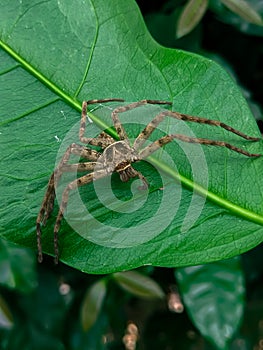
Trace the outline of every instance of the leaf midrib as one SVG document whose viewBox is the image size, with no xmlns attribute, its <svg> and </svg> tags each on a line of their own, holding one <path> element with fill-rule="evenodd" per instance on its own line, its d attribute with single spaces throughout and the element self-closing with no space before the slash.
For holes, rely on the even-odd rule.
<svg viewBox="0 0 263 350">
<path fill-rule="evenodd" d="M 219 197 L 218 195 L 208 190 L 177 172 L 166 164 L 152 156 L 147 158 L 150 159 L 152 164 L 177 181 L 179 181 L 188 189 L 195 192 L 204 197 L 210 200 L 216 204 L 230 211 L 235 214 L 258 224 L 263 225 L 263 216 L 260 215 L 231 202 L 224 198 Z M 37 78 L 41 82 L 72 107 L 81 112 L 81 106 L 80 102 L 72 98 L 37 70 L 11 48 L 0 39 L 0 46 L 11 56 L 18 62 L 31 74 Z M 109 129 L 109 125 L 95 115 L 89 112 L 89 115 L 99 128 L 103 130 L 107 129 L 109 134 L 117 140 L 118 136 L 115 130 Z"/>
</svg>

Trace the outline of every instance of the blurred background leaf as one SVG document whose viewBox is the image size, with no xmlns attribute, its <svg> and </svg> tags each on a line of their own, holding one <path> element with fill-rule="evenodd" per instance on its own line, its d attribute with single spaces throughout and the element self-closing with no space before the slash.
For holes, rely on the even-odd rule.
<svg viewBox="0 0 263 350">
<path fill-rule="evenodd" d="M 256 10 L 253 9 L 253 6 L 246 1 L 242 0 L 221 0 L 221 1 L 225 6 L 238 15 L 246 21 L 257 25 L 262 26 L 263 25 L 263 21 L 261 17 Z"/>
<path fill-rule="evenodd" d="M 158 298 L 162 299 L 164 297 L 164 293 L 158 284 L 148 276 L 144 276 L 136 271 L 127 271 L 125 272 L 120 272 L 113 274 L 113 277 L 118 284 L 124 289 L 134 295 L 138 297 L 145 298 Z"/>
<path fill-rule="evenodd" d="M 31 250 L 27 249 L 21 249 L 21 247 L 15 245 L 3 239 L 0 239 L 0 284 L 11 289 L 15 289 L 22 292 L 30 292 L 34 290 L 37 286 L 38 282 L 37 283 L 36 265 L 35 256 Z"/>
<path fill-rule="evenodd" d="M 178 268 L 175 273 L 178 284 L 184 303 L 191 318 L 204 337 L 206 338 L 220 350 L 228 349 L 230 342 L 237 331 L 243 316 L 244 307 L 245 289 L 244 280 L 239 258 L 232 259 L 209 264 L 183 268 Z"/>
<path fill-rule="evenodd" d="M 96 321 L 100 312 L 106 293 L 106 285 L 105 280 L 102 279 L 92 285 L 88 290 L 85 297 L 84 296 L 83 304 L 81 312 L 82 326 L 84 330 L 84 331 L 88 331 Z"/>
<path fill-rule="evenodd" d="M 179 38 L 187 34 L 192 30 L 193 30 L 198 23 L 199 23 L 206 11 L 208 7 L 208 0 L 190 0 L 185 6 L 180 16 L 178 21 L 176 34 L 177 38 Z"/>
<path fill-rule="evenodd" d="M 0 296 L 0 328 L 9 330 L 10 329 L 13 327 L 14 323 L 13 317 L 9 308 L 7 304 L 1 295 Z"/>
</svg>

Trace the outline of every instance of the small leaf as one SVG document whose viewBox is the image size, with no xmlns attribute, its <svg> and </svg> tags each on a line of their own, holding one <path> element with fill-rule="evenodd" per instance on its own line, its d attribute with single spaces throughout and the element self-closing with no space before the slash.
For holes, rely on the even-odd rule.
<svg viewBox="0 0 263 350">
<path fill-rule="evenodd" d="M 190 0 L 186 5 L 178 21 L 176 34 L 177 38 L 179 38 L 187 34 L 192 30 L 195 28 L 202 18 L 206 11 L 208 6 L 208 0 Z"/>
<path fill-rule="evenodd" d="M 135 271 L 127 271 L 125 272 L 121 272 L 113 274 L 115 281 L 124 289 L 130 293 L 143 298 L 164 298 L 164 293 L 158 284 L 154 280 L 147 276 L 141 274 Z"/>
<path fill-rule="evenodd" d="M 1 295 L 0 296 L 0 328 L 9 329 L 11 329 L 13 326 L 13 317 L 9 308 L 7 304 Z"/>
<path fill-rule="evenodd" d="M 239 15 L 241 17 L 245 20 L 251 23 L 258 25 L 263 26 L 263 20 L 259 14 L 253 9 L 250 4 L 243 0 L 221 0 L 222 3 L 232 11 Z"/>
<path fill-rule="evenodd" d="M 22 292 L 30 292 L 37 286 L 37 282 L 36 267 L 35 258 L 32 251 L 17 246 L 3 239 L 0 239 L 0 284 L 12 289 L 16 289 Z"/>
<path fill-rule="evenodd" d="M 244 291 L 245 293 L 244 281 L 239 258 L 232 259 L 210 264 L 184 268 L 178 268 L 176 271 L 176 276 L 179 287 L 184 303 L 193 322 L 205 338 L 206 338 L 219 349 L 226 349 L 229 342 L 239 326 L 243 312 L 244 304 Z"/>
<path fill-rule="evenodd" d="M 101 279 L 90 287 L 87 292 L 85 297 L 83 303 L 81 310 L 81 321 L 84 331 L 88 331 L 93 325 L 96 321 L 100 312 L 106 293 L 106 283 L 104 279 Z"/>
</svg>

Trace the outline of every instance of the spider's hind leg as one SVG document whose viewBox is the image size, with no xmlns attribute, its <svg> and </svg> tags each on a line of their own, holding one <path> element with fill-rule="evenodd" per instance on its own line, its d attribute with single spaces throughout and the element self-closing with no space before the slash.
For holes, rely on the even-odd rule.
<svg viewBox="0 0 263 350">
<path fill-rule="evenodd" d="M 191 122 L 213 126 L 216 126 L 226 130 L 239 136 L 247 140 L 252 141 L 259 141 L 260 139 L 256 137 L 249 136 L 234 128 L 220 121 L 216 120 L 212 120 L 205 118 L 194 116 L 192 116 L 173 111 L 165 110 L 156 115 L 152 120 L 142 131 L 137 137 L 134 143 L 134 147 L 137 151 L 144 144 L 146 140 L 163 120 L 165 117 L 169 117 L 187 122 Z M 189 140 L 184 142 L 190 142 Z M 225 146 L 229 148 L 231 147 Z M 190 141 L 193 142 L 195 141 Z M 241 153 L 243 152 L 238 152 Z"/>
<path fill-rule="evenodd" d="M 100 147 L 105 148 L 114 142 L 114 140 L 111 136 L 104 132 L 101 132 L 99 136 L 94 138 L 89 138 L 84 136 L 84 134 L 86 129 L 87 117 L 87 108 L 89 104 L 93 104 L 111 102 L 116 101 L 120 102 L 124 102 L 124 99 L 110 98 L 108 99 L 97 99 L 95 100 L 83 101 L 82 106 L 81 120 L 80 124 L 79 133 L 79 139 L 82 143 L 87 144 L 89 144 Z"/>
<path fill-rule="evenodd" d="M 76 190 L 78 187 L 83 186 L 91 182 L 99 179 L 104 177 L 108 175 L 107 170 L 103 169 L 100 169 L 76 179 L 69 183 L 63 192 L 62 197 L 62 198 L 59 210 L 56 220 L 54 228 L 54 245 L 55 261 L 56 265 L 58 263 L 59 255 L 58 237 L 58 233 L 60 228 L 62 219 L 68 204 L 69 196 L 69 195 L 72 190 Z M 94 163 L 95 166 L 98 163 Z"/>
</svg>

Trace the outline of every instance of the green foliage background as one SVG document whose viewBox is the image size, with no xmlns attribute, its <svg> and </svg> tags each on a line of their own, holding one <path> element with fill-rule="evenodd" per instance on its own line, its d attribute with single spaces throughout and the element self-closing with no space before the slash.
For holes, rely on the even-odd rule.
<svg viewBox="0 0 263 350">
<path fill-rule="evenodd" d="M 237 86 L 221 67 L 209 59 L 187 52 L 162 47 L 151 38 L 134 1 L 117 1 L 105 2 L 97 0 L 71 3 L 66 1 L 42 3 L 27 1 L 1 2 L 1 77 L 0 81 L 1 101 L 1 147 L 1 188 L 2 204 L 0 222 L 1 236 L 11 242 L 35 249 L 35 221 L 48 178 L 53 169 L 59 146 L 56 137 L 63 139 L 67 132 L 79 119 L 82 99 L 117 97 L 132 101 L 148 98 L 173 101 L 173 110 L 214 119 L 219 119 L 246 133 L 256 136 L 260 135 L 253 117 Z M 167 189 L 179 189 L 175 179 L 183 185 L 179 211 L 170 225 L 156 238 L 138 247 L 122 249 L 107 248 L 83 239 L 64 223 L 60 236 L 62 261 L 82 271 L 93 273 L 106 273 L 129 269 L 147 264 L 170 267 L 198 264 L 234 256 L 250 249 L 262 242 L 262 159 L 249 159 L 226 150 L 204 149 L 209 171 L 208 200 L 194 227 L 185 234 L 179 232 L 190 203 L 194 186 L 191 170 L 185 158 L 173 144 L 167 148 L 176 163 L 178 171 L 163 162 L 159 154 L 153 161 L 167 176 Z M 3 345 L 13 349 L 23 346 L 34 349 L 86 349 L 115 348 L 114 341 L 102 344 L 102 337 L 113 324 L 113 333 L 117 343 L 124 332 L 126 316 L 116 316 L 116 310 L 122 310 L 124 301 L 132 295 L 142 296 L 139 291 L 143 288 L 143 295 L 162 299 L 157 282 L 165 289 L 174 278 L 166 271 L 163 280 L 155 269 L 145 268 L 140 271 L 145 280 L 138 274 L 120 278 L 117 274 L 105 278 L 85 277 L 80 273 L 62 266 L 53 271 L 48 258 L 46 264 L 39 268 L 38 288 L 32 252 L 15 248 L 3 240 L 1 250 L 3 297 L 0 301 Z M 225 349 L 239 325 L 244 305 L 244 279 L 238 258 L 228 262 L 211 265 L 211 271 L 201 267 L 202 274 L 193 268 L 177 270 L 177 279 L 190 315 L 199 330 L 219 349 Z M 191 125 L 191 130 L 202 137 L 225 139 L 252 152 L 262 152 L 262 142 L 251 144 L 221 131 Z M 211 298 L 194 292 L 195 305 L 204 304 L 204 316 L 212 304 L 216 327 L 210 329 L 208 318 L 199 319 L 198 314 L 188 302 L 188 294 L 193 301 L 192 287 L 201 283 L 209 289 L 208 279 L 215 288 Z M 156 172 L 145 163 L 138 166 L 151 180 L 149 200 L 151 213 L 155 213 L 160 185 Z M 83 317 L 81 326 L 78 312 L 72 310 L 76 305 L 79 311 L 81 302 L 84 309 L 94 310 L 90 329 Z M 51 219 L 44 232 L 44 250 L 51 255 L 53 251 Z M 99 127 L 109 127 L 97 112 L 90 115 Z M 213 299 L 213 295 L 219 295 L 221 290 L 226 290 L 223 303 L 224 314 L 218 306 L 221 302 Z M 90 192 L 90 208 L 95 214 L 98 204 L 95 193 Z M 129 184 L 116 189 L 117 196 L 129 196 Z M 204 196 L 206 191 L 202 180 L 195 189 Z M 144 113 L 145 123 L 151 119 L 153 110 L 149 109 Z M 162 125 L 168 133 L 174 126 L 169 120 Z M 192 47 L 187 40 L 176 41 L 176 45 Z M 128 127 L 130 137 L 135 137 L 139 130 Z M 94 300 L 91 286 L 97 287 L 95 295 L 101 295 L 101 299 Z M 176 200 L 172 197 L 167 204 L 167 213 Z M 233 291 L 225 276 L 230 276 L 235 287 Z M 15 298 L 18 292 L 30 293 L 19 299 Z M 176 344 L 176 340 L 170 341 L 167 330 L 166 344 Z M 70 335 L 63 334 L 65 324 Z M 152 335 L 145 340 L 149 347 Z M 29 321 L 26 327 L 22 322 L 25 318 Z M 45 295 L 50 295 L 50 299 L 43 302 Z M 217 281 L 218 270 L 223 276 Z M 126 226 L 132 225 L 132 220 L 127 220 Z M 120 287 L 125 288 L 130 292 L 121 292 Z M 112 182 L 117 184 L 119 180 L 116 176 Z M 106 211 L 101 214 L 104 219 L 108 215 Z M 5 288 L 14 289 L 11 295 Z M 155 303 L 150 310 L 157 311 Z M 144 290 L 148 282 L 151 286 Z"/>
</svg>

